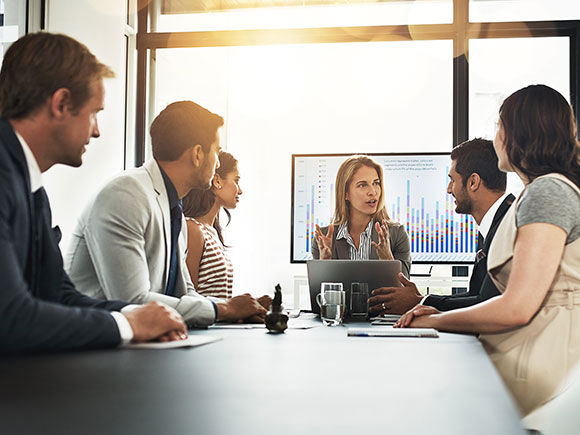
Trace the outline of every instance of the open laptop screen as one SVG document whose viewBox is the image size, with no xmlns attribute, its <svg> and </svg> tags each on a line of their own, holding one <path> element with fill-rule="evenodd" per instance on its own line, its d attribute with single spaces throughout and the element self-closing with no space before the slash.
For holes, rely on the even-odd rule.
<svg viewBox="0 0 580 435">
<path fill-rule="evenodd" d="M 401 263 L 397 260 L 307 260 L 307 267 L 308 279 L 312 311 L 317 314 L 321 312 L 316 300 L 316 296 L 320 291 L 321 282 L 332 282 L 336 283 L 341 282 L 344 290 L 349 290 L 352 282 L 363 282 L 368 283 L 369 292 L 380 287 L 401 286 L 397 274 L 401 271 Z"/>
</svg>

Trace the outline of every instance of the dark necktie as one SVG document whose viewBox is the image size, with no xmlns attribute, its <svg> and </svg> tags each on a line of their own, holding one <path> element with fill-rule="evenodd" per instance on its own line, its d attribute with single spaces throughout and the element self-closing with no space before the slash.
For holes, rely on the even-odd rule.
<svg viewBox="0 0 580 435">
<path fill-rule="evenodd" d="M 166 292 L 167 295 L 173 295 L 175 288 L 177 274 L 178 264 L 180 260 L 178 254 L 178 239 L 181 231 L 182 219 L 183 214 L 181 201 L 179 201 L 177 205 L 170 210 L 171 224 L 171 252 L 169 272 L 168 282 Z"/>
<path fill-rule="evenodd" d="M 483 250 L 484 243 L 484 239 L 481 233 L 479 231 L 478 233 L 477 248 L 476 259 L 476 263 L 480 261 L 484 258 L 486 257 L 486 253 Z"/>
<path fill-rule="evenodd" d="M 31 237 L 31 280 L 30 285 L 33 293 L 36 293 L 39 283 L 41 263 L 42 241 L 42 231 L 44 215 L 44 208 L 47 203 L 47 197 L 44 189 L 42 187 L 33 193 L 33 208 L 32 223 L 33 229 Z"/>
</svg>

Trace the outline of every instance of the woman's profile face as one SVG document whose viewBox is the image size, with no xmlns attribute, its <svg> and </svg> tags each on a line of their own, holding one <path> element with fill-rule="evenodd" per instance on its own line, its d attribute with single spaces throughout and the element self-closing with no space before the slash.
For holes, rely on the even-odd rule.
<svg viewBox="0 0 580 435">
<path fill-rule="evenodd" d="M 495 137 L 493 143 L 494 149 L 498 158 L 498 168 L 505 172 L 513 171 L 513 170 L 509 161 L 505 147 L 505 131 L 501 120 L 498 120 Z"/>
<path fill-rule="evenodd" d="M 346 193 L 346 200 L 348 201 L 349 209 L 351 214 L 358 212 L 362 214 L 372 216 L 377 212 L 378 205 L 380 201 L 382 193 L 382 188 L 378 173 L 374 168 L 366 166 L 361 166 L 353 175 Z"/>
<path fill-rule="evenodd" d="M 216 175 L 216 179 L 214 185 L 214 192 L 221 205 L 222 206 L 228 209 L 235 209 L 239 200 L 239 196 L 243 193 L 240 184 L 240 175 L 237 166 L 223 178 Z"/>
</svg>

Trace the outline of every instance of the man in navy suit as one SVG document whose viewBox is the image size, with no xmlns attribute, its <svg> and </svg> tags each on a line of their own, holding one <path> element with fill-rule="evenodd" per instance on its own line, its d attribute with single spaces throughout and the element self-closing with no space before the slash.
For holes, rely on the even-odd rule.
<svg viewBox="0 0 580 435">
<path fill-rule="evenodd" d="M 474 139 L 465 142 L 454 148 L 451 154 L 452 163 L 449 173 L 449 181 L 447 192 L 455 198 L 456 213 L 471 214 L 479 227 L 478 242 L 478 250 L 467 293 L 452 295 L 434 295 L 422 296 L 413 282 L 400 275 L 401 287 L 385 287 L 374 290 L 369 302 L 371 315 L 379 315 L 385 313 L 403 314 L 418 304 L 433 306 L 440 311 L 446 311 L 471 306 L 498 295 L 499 291 L 488 276 L 486 256 L 496 231 L 503 217 L 515 199 L 514 196 L 505 192 L 507 181 L 506 174 L 498 169 L 498 160 L 491 141 L 483 139 Z"/>
<path fill-rule="evenodd" d="M 82 165 L 82 156 L 90 139 L 99 136 L 96 114 L 103 109 L 103 79 L 114 75 L 111 70 L 96 59 L 85 46 L 66 36 L 46 33 L 28 34 L 15 42 L 6 53 L 0 76 L 0 352 L 15 352 L 114 347 L 131 341 L 170 340 L 186 338 L 186 329 L 182 319 L 175 311 L 159 303 L 152 303 L 139 308 L 127 307 L 127 302 L 95 300 L 77 292 L 64 270 L 58 243 L 61 232 L 51 226 L 51 211 L 42 183 L 42 173 L 57 163 L 75 167 Z"/>
</svg>

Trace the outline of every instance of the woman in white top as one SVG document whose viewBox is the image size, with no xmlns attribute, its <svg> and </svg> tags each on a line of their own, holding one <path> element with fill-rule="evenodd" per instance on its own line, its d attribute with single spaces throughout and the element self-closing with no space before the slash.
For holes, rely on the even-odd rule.
<svg viewBox="0 0 580 435">
<path fill-rule="evenodd" d="M 199 294 L 225 299 L 232 298 L 233 278 L 234 269 L 228 254 L 228 247 L 225 245 L 220 222 L 220 212 L 222 208 L 228 217 L 228 224 L 231 217 L 229 209 L 235 209 L 242 191 L 240 184 L 240 177 L 237 160 L 229 153 L 222 151 L 219 155 L 219 166 L 213 179 L 211 188 L 207 190 L 193 189 L 183 200 L 183 209 L 188 229 L 188 249 L 187 264 L 193 284 Z M 271 302 L 270 296 L 263 296 L 257 300 L 267 309 Z"/>
</svg>

